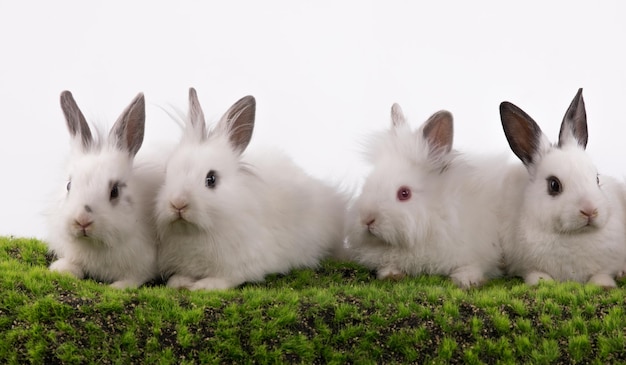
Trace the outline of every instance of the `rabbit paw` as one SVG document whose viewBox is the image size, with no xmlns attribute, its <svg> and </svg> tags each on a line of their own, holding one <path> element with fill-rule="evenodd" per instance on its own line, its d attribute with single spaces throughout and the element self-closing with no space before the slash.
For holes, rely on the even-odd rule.
<svg viewBox="0 0 626 365">
<path fill-rule="evenodd" d="M 199 280 L 194 283 L 189 289 L 193 291 L 198 290 L 223 290 L 235 287 L 238 284 L 233 282 L 233 280 L 222 278 L 207 277 Z"/>
<path fill-rule="evenodd" d="M 379 280 L 383 280 L 387 279 L 392 280 L 399 280 L 405 277 L 406 275 L 405 273 L 398 269 L 394 267 L 385 266 L 387 267 L 382 267 L 377 270 L 377 277 Z"/>
<path fill-rule="evenodd" d="M 483 274 L 482 270 L 474 267 L 462 267 L 455 270 L 450 276 L 450 277 L 457 286 L 462 289 L 468 289 L 472 287 L 476 287 L 481 285 L 485 282 L 485 278 Z"/>
<path fill-rule="evenodd" d="M 607 289 L 615 288 L 617 285 L 613 277 L 607 274 L 594 274 L 588 281 L 588 283 L 591 283 Z"/>
<path fill-rule="evenodd" d="M 541 280 L 546 281 L 551 281 L 555 280 L 548 274 L 543 272 L 535 271 L 533 271 L 525 275 L 524 279 L 526 284 L 530 286 L 534 286 L 538 284 Z"/>
<path fill-rule="evenodd" d="M 84 278 L 84 273 L 81 267 L 73 263 L 69 259 L 62 258 L 52 263 L 49 268 L 52 271 L 64 273 L 69 273 L 76 277 L 76 278 L 80 279 Z"/>
<path fill-rule="evenodd" d="M 195 282 L 193 278 L 182 275 L 172 275 L 168 280 L 166 285 L 169 287 L 178 289 L 182 288 L 187 289 L 191 289 L 191 288 Z"/>
</svg>

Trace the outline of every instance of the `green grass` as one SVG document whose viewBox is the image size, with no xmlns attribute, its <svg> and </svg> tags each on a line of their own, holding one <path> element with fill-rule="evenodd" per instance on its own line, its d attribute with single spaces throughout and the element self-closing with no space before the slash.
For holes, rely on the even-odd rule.
<svg viewBox="0 0 626 365">
<path fill-rule="evenodd" d="M 446 278 L 429 276 L 407 278 L 397 282 L 377 281 L 371 272 L 355 264 L 325 262 L 316 270 L 297 270 L 287 275 L 272 275 L 264 282 L 220 292 L 195 292 L 172 290 L 156 284 L 133 290 L 119 291 L 90 280 L 80 280 L 48 271 L 49 258 L 44 245 L 38 240 L 0 238 L 0 358 L 7 363 L 68 363 L 155 363 L 159 364 L 230 363 L 445 363 L 626 363 L 626 292 L 622 281 L 614 291 L 572 283 L 545 283 L 531 289 L 517 279 L 495 280 L 480 288 L 467 291 L 459 290 Z"/>
</svg>

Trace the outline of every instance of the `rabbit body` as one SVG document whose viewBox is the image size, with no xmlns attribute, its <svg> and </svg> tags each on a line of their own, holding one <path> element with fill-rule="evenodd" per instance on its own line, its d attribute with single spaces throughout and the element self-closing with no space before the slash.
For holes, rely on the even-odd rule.
<svg viewBox="0 0 626 365">
<path fill-rule="evenodd" d="M 62 103 L 73 142 L 66 172 L 69 180 L 66 187 L 50 209 L 47 243 L 50 251 L 58 258 L 49 266 L 52 271 L 68 272 L 79 278 L 89 277 L 109 283 L 118 288 L 137 287 L 157 276 L 156 255 L 156 235 L 153 218 L 153 200 L 159 186 L 163 173 L 158 164 L 146 158 L 134 159 L 143 139 L 144 108 L 143 95 L 139 95 L 117 121 L 108 137 L 102 136 L 93 137 L 85 120 L 69 92 L 63 92 Z"/>
<path fill-rule="evenodd" d="M 204 135 L 204 118 L 186 128 L 198 128 L 192 137 L 185 138 L 168 161 L 166 183 L 159 195 L 157 206 L 157 219 L 160 242 L 158 255 L 160 271 L 168 278 L 168 286 L 192 289 L 227 289 L 251 281 L 261 281 L 269 273 L 284 273 L 293 268 L 313 267 L 343 245 L 346 197 L 335 189 L 309 176 L 283 153 L 274 149 L 265 149 L 243 153 L 248 141 L 236 143 L 232 131 L 246 127 L 225 124 L 237 123 L 243 118 L 246 124 L 254 121 L 254 98 L 248 97 L 237 102 L 209 135 Z M 192 123 L 199 107 L 193 88 L 190 92 Z M 250 136 L 253 127 L 248 124 Z"/>
<path fill-rule="evenodd" d="M 393 127 L 377 136 L 369 144 L 368 157 L 374 168 L 364 183 L 362 191 L 351 209 L 348 243 L 357 261 L 377 271 L 379 278 L 398 278 L 404 275 L 433 274 L 450 276 L 457 285 L 463 288 L 481 284 L 489 279 L 500 275 L 501 256 L 497 222 L 502 170 L 506 163 L 506 158 L 501 156 L 468 156 L 452 150 L 452 116 L 444 111 L 435 114 L 414 133 L 406 123 L 397 103 L 392 109 Z M 411 196 L 407 199 L 407 190 Z"/>
<path fill-rule="evenodd" d="M 623 270 L 626 259 L 626 228 L 624 217 L 624 187 L 616 180 L 608 176 L 600 175 L 585 150 L 587 139 L 586 116 L 581 88 L 572 102 L 563 120 L 558 144 L 551 144 L 536 123 L 525 113 L 515 106 L 506 102 L 501 105 L 502 122 L 511 147 L 525 165 L 513 168 L 504 179 L 508 192 L 502 213 L 504 223 L 502 242 L 508 274 L 522 276 L 529 285 L 536 285 L 541 279 L 563 281 L 591 282 L 606 287 L 616 286 L 614 279 Z"/>
</svg>

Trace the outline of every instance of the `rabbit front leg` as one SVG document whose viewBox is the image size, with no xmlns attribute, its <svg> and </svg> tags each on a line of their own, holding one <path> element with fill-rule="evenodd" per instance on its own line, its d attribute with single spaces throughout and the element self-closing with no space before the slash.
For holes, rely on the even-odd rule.
<svg viewBox="0 0 626 365">
<path fill-rule="evenodd" d="M 478 286 L 482 285 L 485 281 L 485 277 L 482 270 L 480 268 L 472 266 L 462 266 L 453 271 L 450 277 L 457 286 L 462 289 L 467 289 Z"/>
<path fill-rule="evenodd" d="M 49 268 L 52 272 L 53 271 L 64 273 L 69 273 L 79 279 L 83 279 L 85 275 L 83 269 L 78 265 L 67 258 L 61 258 L 51 264 Z"/>
<path fill-rule="evenodd" d="M 118 280 L 109 285 L 113 288 L 122 289 L 133 288 L 137 288 L 149 280 L 144 279 L 128 278 L 124 278 L 126 279 Z"/>
<path fill-rule="evenodd" d="M 198 290 L 223 290 L 233 288 L 243 283 L 244 281 L 232 278 L 225 278 L 207 277 L 196 281 L 189 289 L 193 291 Z"/>
<path fill-rule="evenodd" d="M 167 287 L 178 289 L 182 288 L 189 289 L 193 286 L 196 281 L 194 278 L 183 275 L 178 274 L 174 274 L 168 279 L 167 283 Z"/>
<path fill-rule="evenodd" d="M 378 268 L 377 271 L 377 278 L 380 280 L 390 279 L 391 280 L 399 280 L 405 277 L 407 275 L 399 269 L 394 266 L 390 265 L 386 265 L 388 266 L 383 266 Z"/>
<path fill-rule="evenodd" d="M 547 281 L 553 281 L 554 279 L 548 274 L 543 272 L 537 271 L 531 271 L 524 276 L 525 283 L 530 286 L 534 286 L 538 284 L 540 280 Z"/>
<path fill-rule="evenodd" d="M 591 283 L 607 289 L 615 288 L 617 285 L 615 281 L 612 276 L 604 273 L 600 273 L 592 276 L 591 277 L 588 281 L 588 283 Z"/>
</svg>

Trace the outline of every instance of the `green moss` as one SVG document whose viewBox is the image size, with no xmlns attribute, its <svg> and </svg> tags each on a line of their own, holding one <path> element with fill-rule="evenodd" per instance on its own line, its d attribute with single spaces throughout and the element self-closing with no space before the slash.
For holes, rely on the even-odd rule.
<svg viewBox="0 0 626 365">
<path fill-rule="evenodd" d="M 437 276 L 406 278 L 397 282 L 376 280 L 372 272 L 356 264 L 327 261 L 314 270 L 295 270 L 287 275 L 270 275 L 265 282 L 247 284 L 235 289 L 216 292 L 177 291 L 158 285 L 120 291 L 90 280 L 80 280 L 47 270 L 50 259 L 43 244 L 35 239 L 0 238 L 0 356 L 6 363 L 87 363 L 92 362 L 168 364 L 215 363 L 436 363 L 463 362 L 472 364 L 493 363 L 626 363 L 625 317 L 626 293 L 623 280 L 617 289 L 607 291 L 592 285 L 547 282 L 531 288 L 517 278 L 493 280 L 480 288 L 460 291 L 449 279 Z"/>
</svg>

